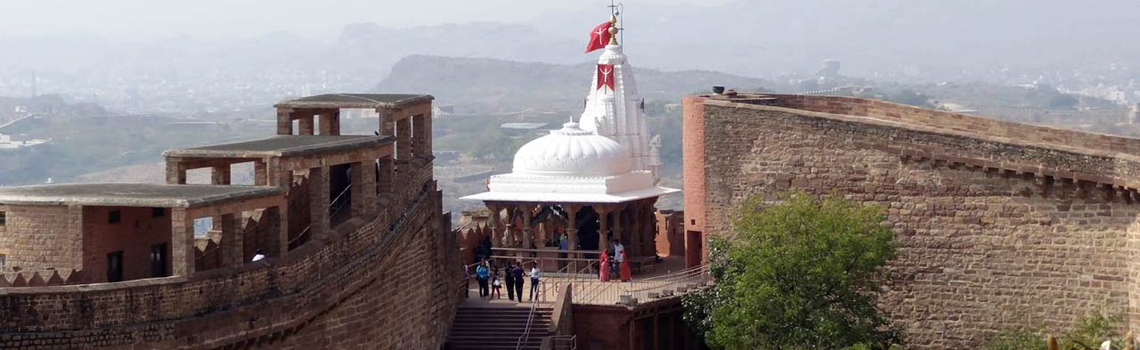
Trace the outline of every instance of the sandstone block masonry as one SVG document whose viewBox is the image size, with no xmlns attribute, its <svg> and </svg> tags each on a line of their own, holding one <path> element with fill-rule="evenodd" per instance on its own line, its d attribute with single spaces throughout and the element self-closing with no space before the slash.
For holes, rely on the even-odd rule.
<svg viewBox="0 0 1140 350">
<path fill-rule="evenodd" d="M 889 266 L 897 278 L 889 283 L 883 306 L 905 333 L 908 349 L 975 348 L 997 332 L 1021 325 L 1062 329 L 1087 312 L 1106 312 L 1124 315 L 1127 329 L 1140 330 L 1140 207 L 1136 190 L 1140 140 L 1019 124 L 853 98 L 779 95 L 733 97 L 718 96 L 691 97 L 685 100 L 685 148 L 686 230 L 705 236 L 730 233 L 729 215 L 746 198 L 755 195 L 770 199 L 790 189 L 817 195 L 832 193 L 887 208 L 887 220 L 897 234 L 901 255 Z"/>
<path fill-rule="evenodd" d="M 461 278 L 454 237 L 446 234 L 440 209 L 441 195 L 430 178 L 430 161 L 414 178 L 424 180 L 421 186 L 405 186 L 408 199 L 364 222 L 346 224 L 341 239 L 325 243 L 313 242 L 292 251 L 285 257 L 197 273 L 188 278 L 181 276 L 82 286 L 31 287 L 0 289 L 0 349 L 47 349 L 87 347 L 196 349 L 233 347 L 303 349 L 324 348 L 417 349 L 437 348 L 443 341 L 461 294 L 458 283 Z"/>
</svg>

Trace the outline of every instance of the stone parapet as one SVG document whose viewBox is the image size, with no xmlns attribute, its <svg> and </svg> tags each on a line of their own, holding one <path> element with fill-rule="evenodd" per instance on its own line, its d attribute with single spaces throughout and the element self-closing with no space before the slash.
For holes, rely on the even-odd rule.
<svg viewBox="0 0 1140 350">
<path fill-rule="evenodd" d="M 686 228 L 706 237 L 712 235 L 731 236 L 731 214 L 749 197 L 758 196 L 773 204 L 782 192 L 799 191 L 814 195 L 832 194 L 882 207 L 899 243 L 899 256 L 888 266 L 895 278 L 887 284 L 882 306 L 904 333 L 908 349 L 941 349 L 978 347 L 988 337 L 1020 325 L 1062 330 L 1088 311 L 1123 314 L 1127 329 L 1140 331 L 1140 265 L 1133 257 L 1140 253 L 1140 208 L 1136 189 L 1140 184 L 1140 140 L 1021 124 L 853 98 L 817 96 L 767 95 L 765 99 L 752 98 L 756 103 L 718 96 L 686 98 L 685 133 Z"/>
<path fill-rule="evenodd" d="M 439 207 L 441 202 L 432 182 L 427 181 L 409 187 L 415 194 L 396 209 L 365 222 L 341 239 L 326 243 L 314 241 L 295 250 L 282 259 L 271 258 L 233 268 L 223 268 L 197 273 L 188 278 L 174 277 L 91 285 L 0 289 L 0 348 L 126 347 L 132 344 L 166 348 L 209 348 L 274 340 L 273 348 L 310 348 L 315 344 L 336 347 L 364 342 L 375 348 L 439 348 L 450 322 L 446 323 L 458 302 L 459 260 L 451 252 L 457 250 L 455 238 L 443 233 Z M 342 337 L 341 333 L 328 330 L 347 324 L 352 324 L 353 334 Z"/>
</svg>

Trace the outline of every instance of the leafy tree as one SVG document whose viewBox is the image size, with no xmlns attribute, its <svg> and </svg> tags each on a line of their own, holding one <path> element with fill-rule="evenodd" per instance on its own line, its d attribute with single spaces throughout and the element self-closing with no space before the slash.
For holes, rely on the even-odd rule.
<svg viewBox="0 0 1140 350">
<path fill-rule="evenodd" d="M 702 333 L 708 344 L 716 349 L 837 349 L 850 348 L 885 349 L 900 339 L 877 306 L 882 284 L 888 277 L 883 266 L 895 256 L 894 234 L 884 226 L 882 208 L 829 196 L 818 200 L 804 194 L 789 194 L 781 197 L 781 203 L 762 208 L 759 198 L 749 199 L 739 211 L 731 232 L 737 237 L 721 252 L 710 250 L 713 274 L 718 279 L 715 287 L 689 297 L 685 302 L 687 322 Z"/>
<path fill-rule="evenodd" d="M 1124 342 L 1118 329 L 1123 319 L 1117 315 L 1107 315 L 1099 313 L 1090 313 L 1077 320 L 1075 324 L 1066 332 L 1058 338 L 1060 349 L 1098 349 L 1103 341 L 1111 341 L 1112 349 L 1123 349 Z M 1037 350 L 1046 349 L 1045 331 L 1033 331 L 1027 328 L 1022 328 L 1003 332 L 993 338 L 986 341 L 983 347 L 984 350 Z"/>
</svg>

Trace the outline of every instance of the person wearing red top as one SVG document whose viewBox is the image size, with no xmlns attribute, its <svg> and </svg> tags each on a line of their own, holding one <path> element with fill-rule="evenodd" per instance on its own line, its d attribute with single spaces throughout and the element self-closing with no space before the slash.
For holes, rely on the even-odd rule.
<svg viewBox="0 0 1140 350">
<path fill-rule="evenodd" d="M 605 282 L 609 280 L 610 270 L 607 255 L 603 252 L 600 257 L 599 274 L 600 281 Z"/>
<path fill-rule="evenodd" d="M 626 253 L 624 250 L 621 252 L 620 273 L 620 277 L 621 281 L 626 282 L 631 279 L 631 270 L 628 261 L 626 258 Z"/>
</svg>

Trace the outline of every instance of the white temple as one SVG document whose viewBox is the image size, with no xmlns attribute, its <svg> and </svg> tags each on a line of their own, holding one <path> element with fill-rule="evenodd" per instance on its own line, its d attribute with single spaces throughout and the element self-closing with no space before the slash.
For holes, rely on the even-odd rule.
<svg viewBox="0 0 1140 350">
<path fill-rule="evenodd" d="M 590 202 L 613 203 L 659 196 L 678 191 L 674 189 L 658 187 L 660 162 L 658 151 L 659 137 L 651 144 L 644 114 L 644 99 L 638 95 L 634 76 L 620 45 L 615 39 L 608 44 L 599 59 L 580 123 L 566 123 L 562 129 L 532 141 L 521 147 L 515 155 L 512 173 L 492 176 L 486 192 L 461 198 L 466 200 L 560 202 Z"/>
<path fill-rule="evenodd" d="M 605 250 L 609 241 L 615 239 L 625 242 L 632 256 L 656 256 L 654 242 L 654 205 L 658 197 L 678 190 L 659 186 L 658 170 L 661 164 L 658 154 L 660 139 L 648 134 L 644 112 L 644 100 L 638 95 L 632 70 L 616 38 L 616 18 L 611 18 L 610 40 L 598 61 L 580 124 L 571 122 L 522 146 L 515 155 L 512 173 L 492 176 L 488 183 L 488 191 L 460 199 L 484 201 L 491 211 L 495 245 L 531 248 L 564 230 L 570 236 L 570 250 Z M 505 212 L 505 220 L 500 220 L 500 215 Z"/>
</svg>

